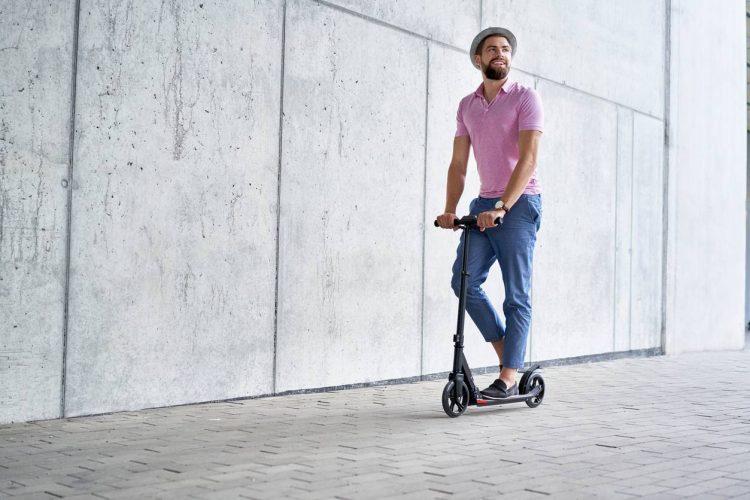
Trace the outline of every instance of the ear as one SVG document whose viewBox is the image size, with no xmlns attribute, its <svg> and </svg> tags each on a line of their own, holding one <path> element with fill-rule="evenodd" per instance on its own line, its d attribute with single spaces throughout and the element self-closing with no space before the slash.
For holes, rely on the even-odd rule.
<svg viewBox="0 0 750 500">
<path fill-rule="evenodd" d="M 474 57 L 475 66 L 480 66 L 481 68 L 481 56 L 477 54 L 475 54 Z"/>
</svg>

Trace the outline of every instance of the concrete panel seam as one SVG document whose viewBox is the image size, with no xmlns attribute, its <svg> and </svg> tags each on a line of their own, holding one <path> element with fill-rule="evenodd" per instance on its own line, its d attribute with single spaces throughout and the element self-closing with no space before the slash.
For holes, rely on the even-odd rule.
<svg viewBox="0 0 750 500">
<path fill-rule="evenodd" d="M 530 286 L 531 299 L 532 303 L 532 313 L 529 325 L 529 332 L 527 342 L 526 351 L 528 359 L 531 360 L 533 351 L 534 341 L 534 320 L 535 316 L 533 312 L 534 298 L 534 281 L 533 279 L 534 273 L 532 269 L 532 278 Z M 529 75 L 533 77 L 533 88 L 538 91 L 539 78 L 535 75 Z"/>
<path fill-rule="evenodd" d="M 532 354 L 534 351 L 534 284 L 534 272 L 532 267 L 531 276 L 532 277 L 531 284 L 531 320 L 529 323 L 529 339 L 526 343 L 526 351 L 528 354 L 529 359 L 531 359 Z M 539 77 L 535 75 L 531 75 L 534 79 L 534 90 L 539 90 Z M 484 5 L 484 0 L 482 0 L 482 5 Z"/>
<path fill-rule="evenodd" d="M 667 311 L 669 305 L 668 294 L 669 283 L 668 272 L 670 245 L 670 239 L 669 235 L 670 229 L 669 219 L 670 197 L 670 179 L 669 156 L 670 141 L 669 134 L 669 115 L 671 111 L 670 101 L 671 97 L 671 53 L 672 49 L 671 38 L 671 17 L 672 13 L 671 0 L 666 0 L 665 5 L 666 10 L 665 21 L 665 46 L 664 103 L 664 143 L 663 160 L 662 231 L 662 305 L 661 318 L 662 322 L 660 335 L 661 347 L 665 353 L 671 351 L 671 345 L 668 350 L 667 341 L 667 320 L 672 318 Z"/>
<path fill-rule="evenodd" d="M 464 49 L 460 49 L 452 45 L 409 30 L 372 17 L 323 0 L 311 0 L 312 2 L 359 18 L 377 25 L 384 27 L 409 35 L 438 44 L 447 48 L 464 52 Z"/>
<path fill-rule="evenodd" d="M 309 0 L 312 2 L 362 19 L 387 28 L 437 44 L 447 49 L 456 51 L 462 53 L 466 53 L 468 49 L 455 46 L 386 22 L 366 15 L 329 2 L 325 0 Z M 643 115 L 662 121 L 663 119 L 646 112 L 633 108 L 625 104 L 614 101 L 568 85 L 545 77 L 539 76 L 514 66 L 515 70 L 537 77 L 546 82 L 554 84 L 583 94 L 589 97 L 620 106 Z"/>
<path fill-rule="evenodd" d="M 629 256 L 629 303 L 628 348 L 632 350 L 632 335 L 633 299 L 633 252 L 632 252 L 634 232 L 633 228 L 635 213 L 634 203 L 635 175 L 635 168 L 634 161 L 636 144 L 635 135 L 635 116 L 631 116 L 631 133 L 630 178 L 631 183 L 630 190 L 630 234 L 629 239 L 631 250 Z"/>
<path fill-rule="evenodd" d="M 280 252 L 281 199 L 281 184 L 282 162 L 284 102 L 285 60 L 285 42 L 287 10 L 287 0 L 283 1 L 282 15 L 281 48 L 280 86 L 279 125 L 277 186 L 276 252 L 275 275 L 274 320 L 272 374 L 272 392 L 276 394 L 277 366 L 278 317 L 279 295 L 279 274 Z"/>
<path fill-rule="evenodd" d="M 425 262 L 426 246 L 426 233 L 430 226 L 427 222 L 426 208 L 427 200 L 427 171 L 428 153 L 427 149 L 428 141 L 429 111 L 429 86 L 430 64 L 430 47 L 429 42 L 425 42 L 426 52 L 425 93 L 425 112 L 424 135 L 424 161 L 422 198 L 422 219 L 423 223 L 422 236 L 422 244 L 421 283 L 421 305 L 420 309 L 421 313 L 420 324 L 420 380 L 424 372 L 424 328 L 425 306 L 425 278 L 426 266 Z"/>
<path fill-rule="evenodd" d="M 529 326 L 529 331 L 526 350 L 529 359 L 531 359 L 533 351 L 534 345 L 534 318 L 535 316 L 533 312 L 534 302 L 534 284 L 533 275 L 534 277 L 533 266 L 532 269 L 532 278 L 530 288 L 531 297 L 532 305 L 532 313 Z M 533 81 L 534 89 L 538 91 L 539 78 L 535 75 L 530 75 L 533 76 Z"/>
<path fill-rule="evenodd" d="M 588 97 L 623 108 L 658 121 L 664 122 L 665 119 L 637 109 L 630 106 L 589 92 L 545 77 L 544 76 L 534 75 L 537 78 L 549 84 L 552 84 L 581 94 Z M 513 69 L 530 75 L 534 74 L 515 67 Z"/>
<path fill-rule="evenodd" d="M 76 0 L 75 4 L 74 29 L 72 56 L 71 97 L 71 103 L 69 125 L 69 149 L 68 153 L 67 190 L 66 234 L 65 249 L 65 280 L 64 284 L 62 357 L 61 378 L 60 409 L 60 417 L 64 419 L 66 408 L 66 394 L 67 348 L 69 313 L 71 246 L 72 218 L 73 167 L 75 147 L 76 108 L 78 47 L 79 43 L 80 0 Z"/>
<path fill-rule="evenodd" d="M 615 150 L 617 153 L 615 159 L 615 190 L 614 231 L 615 249 L 613 259 L 613 273 L 614 277 L 613 282 L 613 311 L 612 338 L 612 351 L 616 350 L 617 340 L 617 319 L 618 321 L 617 309 L 618 295 L 617 297 L 618 285 L 618 276 L 617 272 L 618 268 L 618 231 L 619 227 L 618 222 L 618 209 L 619 203 L 618 188 L 619 182 L 618 175 L 620 171 L 620 109 L 618 106 L 617 111 L 617 118 L 615 128 Z"/>
<path fill-rule="evenodd" d="M 192 407 L 222 403 L 232 403 L 260 399 L 281 397 L 306 394 L 318 394 L 366 388 L 409 384 L 421 381 L 430 381 L 446 379 L 451 372 L 444 371 L 423 375 L 348 384 L 326 386 L 313 388 L 291 390 L 274 393 L 233 398 L 208 400 L 186 403 L 142 408 L 140 411 L 156 409 L 166 409 L 184 407 Z M 649 358 L 663 356 L 664 352 L 658 348 L 647 348 L 638 350 L 609 352 L 565 358 L 555 358 L 532 362 L 524 362 L 524 367 L 518 371 L 522 372 L 537 364 L 541 365 L 542 371 L 546 368 L 596 363 L 627 359 Z M 129 411 L 111 411 L 109 412 L 87 413 L 74 416 L 70 420 L 100 416 L 125 414 Z M 490 365 L 470 369 L 474 375 L 484 375 L 497 373 L 497 365 Z"/>
</svg>

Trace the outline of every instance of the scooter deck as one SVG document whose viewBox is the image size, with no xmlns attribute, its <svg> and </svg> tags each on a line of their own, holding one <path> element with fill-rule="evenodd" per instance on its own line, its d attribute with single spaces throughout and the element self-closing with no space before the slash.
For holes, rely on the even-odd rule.
<svg viewBox="0 0 750 500">
<path fill-rule="evenodd" d="M 476 406 L 488 406 L 514 403 L 523 402 L 538 396 L 541 391 L 541 387 L 534 387 L 530 392 L 525 394 L 521 394 L 500 399 L 486 399 L 476 398 Z"/>
</svg>

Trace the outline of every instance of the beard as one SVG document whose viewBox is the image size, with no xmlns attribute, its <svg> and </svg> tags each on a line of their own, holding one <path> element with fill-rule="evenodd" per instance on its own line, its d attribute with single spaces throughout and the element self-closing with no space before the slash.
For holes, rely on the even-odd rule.
<svg viewBox="0 0 750 500">
<path fill-rule="evenodd" d="M 508 76 L 509 71 L 510 67 L 506 65 L 506 67 L 497 69 L 491 67 L 492 60 L 489 65 L 482 64 L 482 72 L 488 79 L 495 80 L 502 80 Z"/>
</svg>

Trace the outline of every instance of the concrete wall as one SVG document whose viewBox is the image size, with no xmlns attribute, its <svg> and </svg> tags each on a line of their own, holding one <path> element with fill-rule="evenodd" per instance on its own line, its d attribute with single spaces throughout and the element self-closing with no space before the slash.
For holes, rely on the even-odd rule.
<svg viewBox="0 0 750 500">
<path fill-rule="evenodd" d="M 427 45 L 424 40 L 306 0 L 292 0 L 287 3 L 279 241 L 279 311 L 276 383 L 279 391 L 406 377 L 420 373 L 420 349 L 422 250 L 422 215 L 424 191 L 425 118 Z"/>
<path fill-rule="evenodd" d="M 66 188 L 59 183 L 67 177 L 75 5 L 13 3 L 3 8 L 0 59 L 13 75 L 2 80 L 1 203 L 0 422 L 121 410 L 419 376 L 449 370 L 457 304 L 448 282 L 459 234 L 433 229 L 432 220 L 442 210 L 458 100 L 478 86 L 481 76 L 470 64 L 465 50 L 479 28 L 500 23 L 513 29 L 520 42 L 512 77 L 537 89 L 545 103 L 546 123 L 538 169 L 546 192 L 533 286 L 534 316 L 527 360 L 544 360 L 628 351 L 671 349 L 691 311 L 715 310 L 741 316 L 742 304 L 711 294 L 699 309 L 673 284 L 713 254 L 711 243 L 719 230 L 732 232 L 723 242 L 745 241 L 736 219 L 736 192 L 726 184 L 737 176 L 730 167 L 719 178 L 730 217 L 702 235 L 700 253 L 683 253 L 697 214 L 683 219 L 690 196 L 682 188 L 716 152 L 713 143 L 696 140 L 690 125 L 725 112 L 741 90 L 724 94 L 719 112 L 702 107 L 677 115 L 701 88 L 683 80 L 694 54 L 667 52 L 688 38 L 689 18 L 710 8 L 645 0 L 611 3 L 588 0 L 564 8 L 552 0 L 523 5 L 510 1 L 417 1 L 301 0 L 201 2 L 81 1 L 80 16 L 69 232 Z M 740 38 L 739 15 L 731 2 L 710 15 L 709 31 Z M 495 356 L 468 321 L 467 350 L 472 366 L 496 365 Z M 737 346 L 729 320 L 714 331 L 711 346 L 682 339 L 679 349 Z M 710 271 L 739 272 L 745 248 L 720 251 Z M 23 96 L 29 77 L 29 61 L 40 61 L 48 83 Z M 739 160 L 745 145 L 728 133 L 722 163 Z M 499 303 L 503 300 L 500 272 L 492 271 L 486 289 Z M 473 161 L 461 211 L 479 189 Z M 668 11 L 686 31 L 669 31 Z M 665 154 L 665 122 L 675 142 Z M 730 75 L 720 62 L 711 74 Z M 743 60 L 730 51 L 722 61 Z M 737 287 L 732 276 L 720 284 Z"/>
<path fill-rule="evenodd" d="M 745 89 L 729 82 L 741 82 L 745 57 L 745 27 L 743 2 L 673 1 L 671 5 L 669 129 L 668 233 L 666 314 L 667 322 L 665 345 L 668 352 L 737 348 L 744 346 L 745 209 L 747 164 L 746 141 Z M 706 33 L 713 33 L 710 44 L 695 43 Z M 700 75 L 696 75 L 695 61 L 700 61 Z"/>
<path fill-rule="evenodd" d="M 648 115 L 663 118 L 665 89 L 663 78 L 665 55 L 665 2 L 650 0 L 616 1 L 580 0 L 574 4 L 552 0 L 529 2 L 516 2 L 512 0 L 483 0 L 483 26 L 495 25 L 512 26 L 521 48 L 515 58 L 517 65 L 534 74 L 569 88 L 585 93 L 587 98 L 596 98 L 631 108 Z"/>
<path fill-rule="evenodd" d="M 283 3 L 237 1 L 218 3 L 84 1 L 81 7 L 72 225 L 70 302 L 66 411 L 69 415 L 269 393 L 273 391 L 274 323 L 279 117 Z"/>
<path fill-rule="evenodd" d="M 745 324 L 748 331 L 750 331 L 750 162 L 748 162 L 747 168 L 746 213 L 746 258 L 745 262 L 746 268 L 745 293 Z M 750 0 L 745 0 L 746 12 L 746 16 L 745 20 L 746 26 L 746 61 L 750 62 L 750 14 Z M 746 137 L 747 145 L 746 155 L 750 158 L 750 104 L 746 104 L 747 119 L 746 124 L 748 132 Z M 750 93 L 750 66 L 746 66 L 746 98 Z"/>
<path fill-rule="evenodd" d="M 75 2 L 35 2 L 3 2 L 0 6 L 0 135 L 0 422 L 58 417 L 60 413 L 61 399 L 66 266 L 67 184 L 69 147 Z"/>
</svg>

